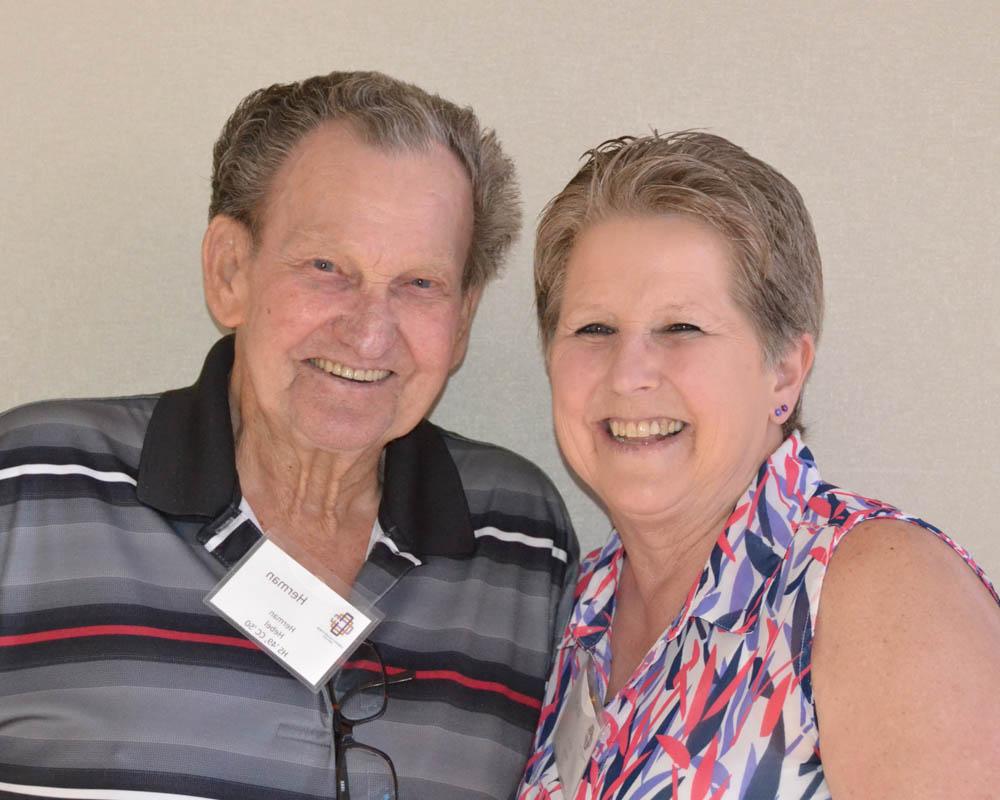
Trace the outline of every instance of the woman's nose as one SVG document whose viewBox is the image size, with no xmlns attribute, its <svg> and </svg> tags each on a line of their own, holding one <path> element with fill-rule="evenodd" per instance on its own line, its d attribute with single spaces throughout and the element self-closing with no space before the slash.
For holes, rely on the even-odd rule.
<svg viewBox="0 0 1000 800">
<path fill-rule="evenodd" d="M 655 388 L 660 385 L 663 354 L 656 349 L 649 336 L 620 334 L 612 358 L 610 376 L 612 389 L 619 394 L 625 395 Z"/>
</svg>

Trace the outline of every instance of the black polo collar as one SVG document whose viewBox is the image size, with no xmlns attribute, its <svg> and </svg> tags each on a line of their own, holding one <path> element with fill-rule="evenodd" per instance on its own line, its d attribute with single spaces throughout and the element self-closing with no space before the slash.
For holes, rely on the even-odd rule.
<svg viewBox="0 0 1000 800">
<path fill-rule="evenodd" d="M 234 356 L 234 337 L 230 335 L 217 342 L 209 352 L 197 381 L 191 387 L 165 392 L 156 404 L 143 443 L 139 469 L 137 494 L 140 501 L 169 516 L 214 519 L 239 504 L 240 494 L 228 400 L 228 384 Z M 378 517 L 383 530 L 400 546 L 416 555 L 464 556 L 474 552 L 475 540 L 471 518 L 460 476 L 439 428 L 423 419 L 411 432 L 386 446 L 383 490 Z"/>
</svg>

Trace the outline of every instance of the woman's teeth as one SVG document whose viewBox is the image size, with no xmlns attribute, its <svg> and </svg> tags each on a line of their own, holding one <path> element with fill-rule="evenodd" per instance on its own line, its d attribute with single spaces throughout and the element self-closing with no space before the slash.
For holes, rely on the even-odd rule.
<svg viewBox="0 0 1000 800">
<path fill-rule="evenodd" d="M 373 382 L 384 379 L 391 374 L 390 370 L 355 369 L 344 365 L 340 363 L 318 358 L 311 358 L 308 363 L 328 373 L 351 380 L 359 382 Z"/>
<path fill-rule="evenodd" d="M 662 439 L 679 433 L 686 425 L 682 421 L 668 418 L 660 418 L 638 421 L 626 421 L 612 419 L 608 421 L 609 429 L 613 437 L 620 441 L 640 440 L 654 438 Z"/>
</svg>

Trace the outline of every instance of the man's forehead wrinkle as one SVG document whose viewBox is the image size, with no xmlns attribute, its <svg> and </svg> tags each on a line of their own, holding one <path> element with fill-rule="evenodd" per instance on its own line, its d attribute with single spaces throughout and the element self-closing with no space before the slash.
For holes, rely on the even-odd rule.
<svg viewBox="0 0 1000 800">
<path fill-rule="evenodd" d="M 313 226 L 306 224 L 302 224 L 291 227 L 288 232 L 287 242 L 292 245 L 299 244 L 309 246 L 318 246 L 323 249 L 336 243 L 337 239 L 331 236 L 329 231 Z"/>
</svg>

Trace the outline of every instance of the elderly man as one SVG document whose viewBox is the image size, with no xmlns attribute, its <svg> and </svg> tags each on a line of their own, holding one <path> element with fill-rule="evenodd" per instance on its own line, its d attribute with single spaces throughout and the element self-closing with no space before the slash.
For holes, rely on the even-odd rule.
<svg viewBox="0 0 1000 800">
<path fill-rule="evenodd" d="M 506 451 L 443 431 L 424 418 L 463 355 L 481 290 L 495 272 L 520 223 L 513 169 L 491 132 L 482 132 L 472 112 L 378 73 L 337 73 L 254 92 L 238 106 L 216 143 L 210 219 L 202 250 L 206 301 L 218 323 L 236 332 L 214 345 L 194 386 L 156 396 L 48 402 L 9 411 L 0 424 L 0 795 L 52 797 L 356 798 L 394 796 L 394 768 L 401 798 L 507 798 L 517 785 L 540 707 L 553 639 L 561 632 L 574 577 L 577 547 L 559 496 L 537 468 Z M 284 652 L 279 640 L 305 622 L 273 612 L 259 627 L 249 611 L 205 604 L 206 595 L 263 555 L 261 530 L 314 575 L 358 605 L 332 619 L 326 642 L 351 629 L 356 614 L 377 624 L 349 663 L 368 677 L 338 691 L 339 661 L 311 689 L 296 664 L 320 651 Z M 377 699 L 367 710 L 348 711 L 360 686 Z M 300 599 L 287 572 L 271 568 L 269 579 Z"/>
</svg>

